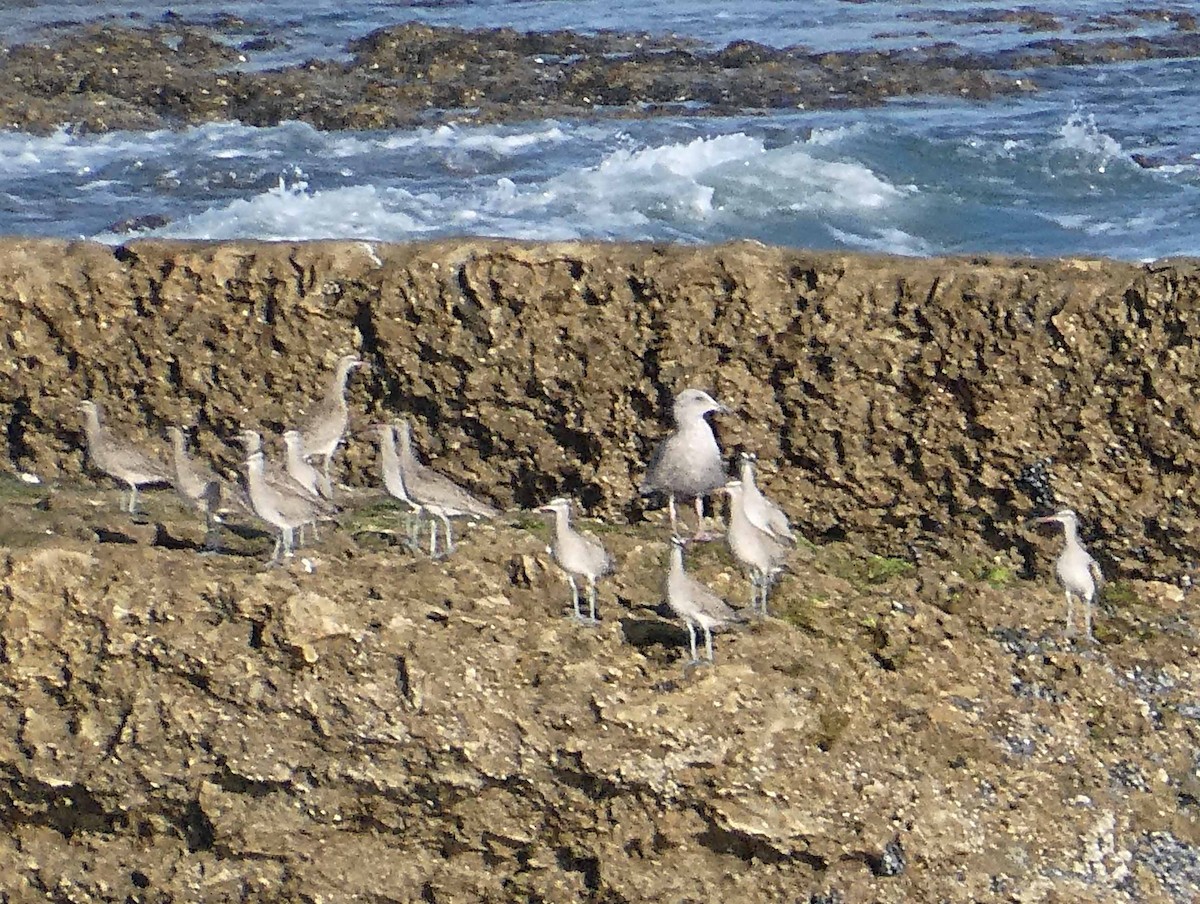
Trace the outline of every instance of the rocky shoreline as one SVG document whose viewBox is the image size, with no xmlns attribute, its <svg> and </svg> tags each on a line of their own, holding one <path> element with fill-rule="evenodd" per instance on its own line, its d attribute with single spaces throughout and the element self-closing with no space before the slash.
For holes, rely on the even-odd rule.
<svg viewBox="0 0 1200 904">
<path fill-rule="evenodd" d="M 134 242 L 124 246 L 6 239 L 0 252 L 0 307 L 6 351 L 0 396 L 3 525 L 0 529 L 0 874 L 4 891 L 72 900 L 463 900 L 1192 901 L 1200 884 L 1196 764 L 1200 692 L 1190 579 L 1196 554 L 1197 420 L 1191 397 L 1200 273 L 1195 261 L 920 260 L 806 252 L 741 243 L 711 248 L 464 240 L 411 245 Z M 167 424 L 195 425 L 200 450 L 232 470 L 227 440 L 248 421 L 272 430 L 294 420 L 344 350 L 358 351 L 373 368 L 351 382 L 352 434 L 341 462 L 355 502 L 301 563 L 263 571 L 270 539 L 246 523 L 217 556 L 201 556 L 203 525 L 167 493 L 147 495 L 145 525 L 115 512 L 117 491 L 86 473 L 72 401 L 93 395 L 124 433 L 157 448 Z M 684 672 L 686 632 L 660 612 L 667 528 L 633 491 L 674 390 L 702 384 L 740 412 L 717 425 L 726 452 L 757 451 L 765 484 L 808 538 L 773 597 L 774 618 L 718 638 L 716 669 Z M 366 425 L 391 413 L 413 414 L 419 445 L 452 474 L 511 513 L 466 534 L 456 555 L 436 563 L 403 547 L 399 514 L 370 495 L 377 463 Z M 621 567 L 601 590 L 601 627 L 591 631 L 565 618 L 567 589 L 545 554 L 546 526 L 523 511 L 562 492 L 579 499 Z M 1049 576 L 1059 540 L 1024 523 L 1047 500 L 1074 505 L 1112 582 L 1090 647 L 1062 639 L 1063 600 Z M 749 586 L 718 543 L 690 551 L 689 566 L 730 600 L 743 602 Z"/>
<path fill-rule="evenodd" d="M 571 117 L 722 116 L 747 112 L 876 106 L 896 97 L 943 95 L 981 100 L 1037 90 L 1037 72 L 1046 68 L 1200 57 L 1200 35 L 1190 14 L 1164 8 L 1096 21 L 1073 37 L 1057 37 L 1061 25 L 1053 15 L 1030 9 L 1011 12 L 1002 21 L 1020 21 L 1033 39 L 1014 49 L 983 54 L 932 40 L 902 51 L 814 52 L 804 47 L 774 48 L 743 40 L 715 49 L 684 38 L 617 33 L 522 33 L 507 28 L 475 30 L 405 24 L 382 27 L 345 48 L 349 61 L 317 60 L 265 70 L 246 68 L 247 55 L 287 39 L 235 16 L 202 23 L 174 15 L 157 22 L 111 22 L 56 30 L 46 40 L 5 47 L 0 55 L 0 128 L 46 133 L 63 126 L 85 131 L 174 128 L 190 124 L 235 120 L 259 127 L 300 120 L 320 129 L 378 129 Z M 1170 31 L 1150 36 L 1116 34 L 1147 17 L 1170 23 Z M 933 29 L 949 12 L 921 11 Z"/>
</svg>

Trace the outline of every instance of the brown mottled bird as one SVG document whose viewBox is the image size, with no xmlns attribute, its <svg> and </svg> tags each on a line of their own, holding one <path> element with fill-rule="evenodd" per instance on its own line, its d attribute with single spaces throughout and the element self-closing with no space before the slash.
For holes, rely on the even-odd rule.
<svg viewBox="0 0 1200 904">
<path fill-rule="evenodd" d="M 171 482 L 171 472 L 166 465 L 152 458 L 133 446 L 117 441 L 103 423 L 101 410 L 97 403 L 87 400 L 78 403 L 78 408 L 85 416 L 84 427 L 90 459 L 98 470 L 128 485 L 130 490 L 128 510 L 131 515 L 136 513 L 138 488 L 142 486 L 167 484 Z"/>
<path fill-rule="evenodd" d="M 449 518 L 463 516 L 478 518 L 493 518 L 500 514 L 496 508 L 475 498 L 449 478 L 422 464 L 417 458 L 412 446 L 411 427 L 405 419 L 396 421 L 401 479 L 409 499 L 423 511 L 442 520 L 445 528 L 445 553 L 452 552 L 455 547 Z M 431 529 L 430 554 L 436 556 L 437 523 L 433 523 Z"/>
<path fill-rule="evenodd" d="M 668 606 L 688 625 L 691 649 L 692 665 L 701 662 L 697 654 L 696 626 L 700 627 L 704 632 L 707 661 L 713 664 L 712 632 L 738 619 L 739 615 L 717 594 L 684 571 L 683 552 L 686 541 L 674 534 L 671 539 L 670 563 L 666 583 L 666 594 Z"/>
<path fill-rule="evenodd" d="M 1064 547 L 1056 562 L 1056 575 L 1065 593 L 1067 605 L 1066 633 L 1069 637 L 1074 632 L 1074 597 L 1080 598 L 1084 602 L 1086 638 L 1094 640 L 1092 628 L 1092 608 L 1098 586 L 1104 586 L 1104 577 L 1098 564 L 1087 551 L 1078 538 L 1078 517 L 1072 509 L 1065 508 L 1051 515 L 1035 519 L 1039 523 L 1055 522 L 1063 525 L 1064 533 Z"/>
<path fill-rule="evenodd" d="M 615 568 L 611 556 L 598 541 L 578 532 L 570 523 L 571 500 L 559 496 L 538 510 L 554 515 L 554 535 L 550 550 L 554 559 L 566 575 L 572 591 L 575 618 L 581 621 L 595 623 L 597 619 L 597 581 L 602 577 L 612 573 Z M 585 618 L 581 611 L 579 590 L 575 577 L 585 578 L 588 583 L 589 617 Z"/>
<path fill-rule="evenodd" d="M 364 362 L 355 354 L 346 354 L 339 359 L 325 395 L 299 427 L 306 455 L 323 457 L 323 471 L 326 482 L 330 484 L 330 468 L 331 460 L 342 440 L 349 422 L 349 412 L 345 398 L 347 382 L 352 369 L 364 366 Z"/>
</svg>

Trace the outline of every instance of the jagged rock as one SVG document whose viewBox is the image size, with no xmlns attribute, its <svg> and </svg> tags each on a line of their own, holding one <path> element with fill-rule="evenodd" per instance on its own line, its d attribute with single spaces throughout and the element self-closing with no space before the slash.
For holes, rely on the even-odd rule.
<svg viewBox="0 0 1200 904">
<path fill-rule="evenodd" d="M 44 483 L 0 479 L 0 862 L 4 892 L 79 900 L 785 900 L 840 901 L 978 900 L 1183 901 L 1197 896 L 1196 750 L 1200 684 L 1188 587 L 1196 555 L 1191 442 L 1195 264 L 891 259 L 788 251 L 749 243 L 711 248 L 462 241 L 409 245 L 137 242 L 116 250 L 85 243 L 8 239 L 0 249 L 1 457 Z M 587 630 L 564 617 L 563 581 L 547 558 L 544 520 L 512 515 L 462 531 L 460 550 L 440 562 L 399 546 L 358 545 L 354 525 L 398 531 L 365 493 L 346 493 L 342 522 L 285 567 L 262 569 L 273 538 L 229 520 L 224 555 L 202 556 L 187 543 L 97 543 L 95 523 L 116 534 L 134 530 L 116 510 L 120 490 L 89 483 L 69 402 L 93 393 L 128 437 L 152 446 L 168 423 L 198 424 L 198 450 L 236 467 L 222 440 L 244 423 L 292 424 L 347 348 L 363 351 L 374 369 L 349 385 L 358 428 L 396 412 L 413 414 L 420 447 L 456 478 L 514 509 L 566 492 L 584 499 L 620 569 L 601 589 L 601 626 Z M 643 513 L 634 488 L 674 391 L 701 384 L 741 411 L 718 425 L 726 449 L 758 451 L 763 484 L 811 541 L 772 593 L 773 618 L 720 635 L 715 669 L 685 670 L 687 632 L 659 614 L 667 540 L 662 512 Z M 1016 478 L 1048 457 L 1028 491 L 1054 494 L 1083 512 L 1112 579 L 1092 649 L 1062 639 L 1063 601 L 1050 576 L 1056 543 L 1023 527 L 1035 503 Z M 748 600 L 747 581 L 718 543 L 689 550 L 689 567 L 728 600 Z M 164 490 L 143 497 L 155 538 L 194 536 L 197 516 Z M 354 486 L 377 480 L 373 443 L 354 431 L 338 465 Z"/>
</svg>

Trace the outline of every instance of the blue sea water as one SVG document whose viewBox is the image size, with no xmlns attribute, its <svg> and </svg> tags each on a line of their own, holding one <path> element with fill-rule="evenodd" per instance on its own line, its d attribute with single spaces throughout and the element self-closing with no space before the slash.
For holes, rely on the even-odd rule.
<svg viewBox="0 0 1200 904">
<path fill-rule="evenodd" d="M 710 242 L 742 237 L 799 247 L 860 249 L 916 255 L 959 254 L 1101 255 L 1133 260 L 1200 254 L 1200 59 L 1183 59 L 1039 70 L 1029 74 L 1040 90 L 981 103 L 937 96 L 897 101 L 876 109 L 613 121 L 566 119 L 484 127 L 451 127 L 379 132 L 321 132 L 295 122 L 268 129 L 221 123 L 170 132 L 79 135 L 66 128 L 47 138 L 0 130 L 0 232 L 123 240 L 107 226 L 129 217 L 158 213 L 171 221 L 153 234 L 177 237 L 303 239 L 335 236 L 391 241 L 460 234 L 555 239 L 586 237 Z M 738 3 L 565 0 L 402 3 L 317 0 L 307 3 L 189 2 L 173 9 L 189 20 L 226 22 L 230 13 L 263 24 L 286 44 L 246 56 L 245 67 L 261 68 L 344 54 L 345 42 L 381 26 L 409 20 L 469 27 L 507 25 L 521 29 L 617 29 L 686 35 L 718 46 L 739 38 L 820 50 L 914 47 L 950 40 L 973 50 L 1005 49 L 1048 37 L 1095 37 L 1090 29 L 1104 21 L 1103 37 L 1164 33 L 1172 26 L 1162 18 L 1130 16 L 1128 2 L 1047 0 L 1035 7 L 1060 18 L 1061 32 L 1029 34 L 1017 22 L 947 23 L 941 13 L 995 12 L 993 4 L 760 0 Z M 39 40 L 70 21 L 151 22 L 172 7 L 125 0 L 25 2 L 5 7 L 0 32 L 6 41 Z M 1140 166 L 1134 155 L 1154 158 L 1154 167 Z M 232 44 L 249 36 L 242 30 L 227 35 Z"/>
</svg>

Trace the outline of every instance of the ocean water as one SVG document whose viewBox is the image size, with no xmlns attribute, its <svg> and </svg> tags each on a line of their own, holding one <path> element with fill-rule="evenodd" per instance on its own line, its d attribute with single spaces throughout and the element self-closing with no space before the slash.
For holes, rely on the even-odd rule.
<svg viewBox="0 0 1200 904">
<path fill-rule="evenodd" d="M 144 234 L 197 238 L 313 239 L 336 236 L 390 241 L 465 234 L 545 239 L 592 238 L 714 242 L 740 237 L 799 247 L 858 249 L 914 255 L 981 253 L 1108 256 L 1133 260 L 1200 254 L 1200 59 L 1037 70 L 1038 92 L 981 103 L 938 97 L 893 102 L 877 109 L 611 121 L 566 119 L 484 127 L 324 133 L 295 122 L 268 129 L 221 123 L 171 132 L 77 135 L 65 128 L 47 138 L 0 131 L 0 232 L 123 240 L 107 228 L 125 218 L 157 213 L 169 224 Z M 398 3 L 199 3 L 179 8 L 189 19 L 206 20 L 227 12 L 261 20 L 289 43 L 246 60 L 251 68 L 340 55 L 346 41 L 382 25 L 413 19 L 469 27 L 624 29 L 687 35 L 717 45 L 741 38 L 818 50 L 918 46 L 949 40 L 976 50 L 1006 48 L 1049 37 L 1075 38 L 1101 15 L 1127 13 L 1127 2 L 1044 2 L 1035 7 L 1060 17 L 1066 28 L 1055 34 L 1023 34 L 1016 23 L 952 24 L 929 17 L 938 8 L 918 3 L 761 0 L 719 5 L 688 0 L 651 4 L 570 0 Z M 0 31 L 8 41 L 37 39 L 68 20 L 152 21 L 170 7 L 123 0 L 25 3 L 7 7 Z M 1103 36 L 1163 32 L 1168 23 L 1141 17 Z M 955 15 L 996 9 L 989 3 L 949 3 Z M 1159 165 L 1143 168 L 1134 155 L 1152 157 Z"/>
</svg>

